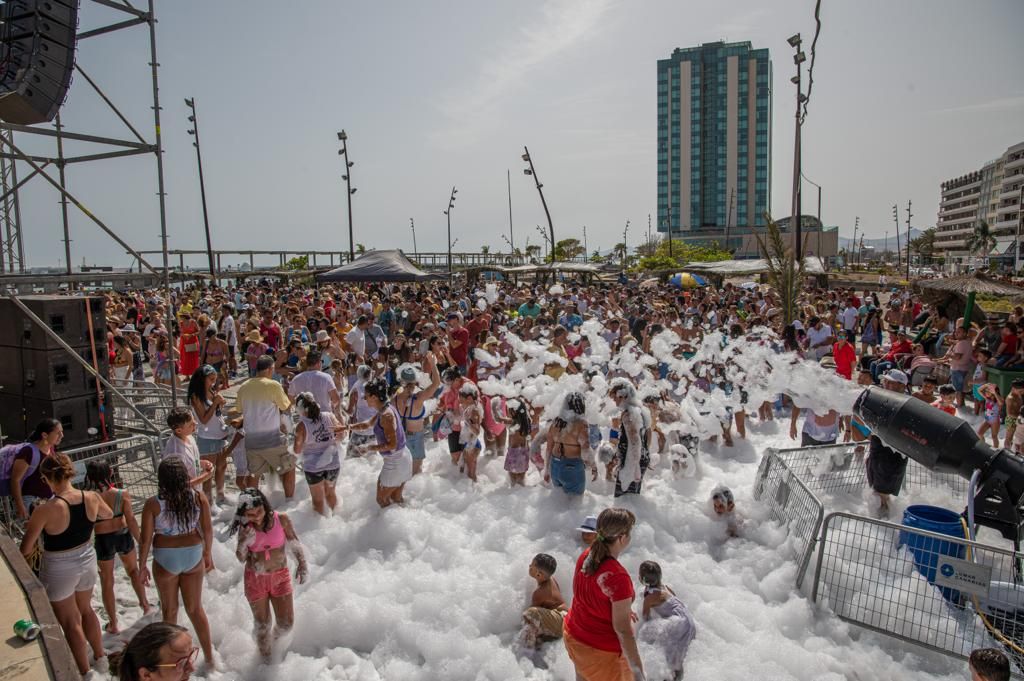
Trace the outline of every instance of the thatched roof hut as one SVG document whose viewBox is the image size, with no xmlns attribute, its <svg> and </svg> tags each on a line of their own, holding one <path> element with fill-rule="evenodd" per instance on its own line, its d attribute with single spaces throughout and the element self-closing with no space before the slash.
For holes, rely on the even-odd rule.
<svg viewBox="0 0 1024 681">
<path fill-rule="evenodd" d="M 1004 296 L 1010 298 L 1018 298 L 1024 295 L 1024 289 L 1007 284 L 987 276 L 984 271 L 977 271 L 968 275 L 953 277 L 922 280 L 915 281 L 915 286 L 920 289 L 927 300 L 944 306 L 948 315 L 954 319 L 963 315 L 966 309 L 967 297 L 971 294 L 991 296 Z M 984 324 L 988 315 L 980 305 L 974 305 L 971 316 L 972 321 Z M 1000 317 L 1005 315 L 996 313 Z"/>
</svg>

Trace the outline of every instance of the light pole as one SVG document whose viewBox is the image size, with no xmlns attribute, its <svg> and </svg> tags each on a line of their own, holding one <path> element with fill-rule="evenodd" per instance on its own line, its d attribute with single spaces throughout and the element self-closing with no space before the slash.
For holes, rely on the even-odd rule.
<svg viewBox="0 0 1024 681">
<path fill-rule="evenodd" d="M 347 133 L 343 130 L 337 133 L 338 140 L 342 142 L 342 147 L 338 153 L 343 156 L 345 164 L 345 174 L 342 176 L 346 183 L 346 187 L 348 219 L 348 225 L 350 246 L 349 250 L 351 263 L 355 259 L 352 210 L 352 195 L 356 192 L 356 188 L 351 188 L 351 167 L 355 164 L 349 160 L 347 146 Z"/>
<path fill-rule="evenodd" d="M 821 240 L 823 228 L 823 224 L 821 218 L 821 206 L 822 190 L 821 186 L 811 180 L 801 173 L 802 179 L 814 185 L 817 189 L 817 218 L 819 222 L 818 235 L 818 247 L 817 245 L 818 252 L 817 256 L 821 259 L 822 255 L 821 248 L 822 250 Z"/>
<path fill-rule="evenodd" d="M 859 225 L 859 215 L 855 219 L 855 224 L 853 241 L 851 245 L 851 253 L 850 262 L 856 264 L 857 240 L 857 232 Z"/>
<path fill-rule="evenodd" d="M 522 156 L 523 161 L 527 162 L 529 167 L 524 169 L 524 174 L 533 177 L 537 189 L 545 212 L 549 228 L 552 259 L 553 261 L 554 252 L 555 238 L 551 216 L 542 191 L 543 184 L 539 181 L 539 177 L 537 176 L 533 162 L 527 147 L 524 145 L 524 153 Z"/>
<path fill-rule="evenodd" d="M 630 220 L 626 219 L 623 235 L 623 244 L 622 265 L 622 269 L 625 270 L 626 268 L 626 262 L 628 254 L 628 243 L 627 239 L 628 235 L 628 229 L 630 224 Z"/>
<path fill-rule="evenodd" d="M 673 228 L 671 218 L 671 205 L 667 205 L 666 216 L 668 239 L 668 253 L 670 258 L 674 259 L 673 250 L 673 236 L 672 238 Z"/>
<path fill-rule="evenodd" d="M 898 270 L 902 268 L 901 250 L 900 241 L 900 230 L 898 210 L 897 204 L 893 204 L 893 215 L 895 226 L 895 232 L 897 244 L 897 268 Z"/>
<path fill-rule="evenodd" d="M 414 248 L 414 259 L 418 259 L 418 249 L 416 243 L 416 235 L 415 230 L 414 219 L 410 216 L 410 225 L 412 233 L 413 242 Z"/>
<path fill-rule="evenodd" d="M 507 168 L 507 187 L 509 211 L 509 239 L 507 239 L 509 244 L 511 253 L 514 257 L 515 253 L 514 242 L 514 235 L 512 217 L 512 204 L 511 193 L 510 170 Z"/>
<path fill-rule="evenodd" d="M 584 262 L 589 262 L 589 253 L 587 243 L 586 225 L 583 226 L 584 254 Z"/>
<path fill-rule="evenodd" d="M 907 256 L 907 261 L 906 272 L 908 283 L 909 285 L 910 277 L 910 270 L 911 250 L 910 246 L 911 238 L 911 221 L 912 215 L 911 211 L 912 201 L 908 199 L 907 214 L 907 247 L 908 251 Z"/>
<path fill-rule="evenodd" d="M 196 149 L 199 178 L 200 182 L 201 198 L 208 258 L 212 285 L 217 286 L 215 266 L 208 215 L 203 170 L 201 156 L 200 138 L 199 127 L 195 107 L 194 98 L 185 98 L 185 103 L 191 112 L 187 119 L 193 127 L 186 132 L 194 137 L 193 145 Z"/>
<path fill-rule="evenodd" d="M 887 266 L 888 260 L 888 232 L 886 229 L 885 236 L 884 257 L 884 261 Z"/>
<path fill-rule="evenodd" d="M 801 38 L 799 33 L 788 39 L 789 45 L 795 49 L 794 60 L 796 67 L 796 74 L 790 81 L 796 85 L 795 137 L 794 146 L 794 161 L 792 199 L 792 218 L 795 222 L 795 252 L 797 261 L 802 262 L 803 255 L 802 250 L 801 195 L 800 187 L 801 165 L 801 120 L 800 109 L 806 97 L 801 91 L 801 65 L 807 58 L 801 47 Z"/>
<path fill-rule="evenodd" d="M 447 264 L 449 275 L 452 273 L 452 251 L 453 243 L 451 239 L 451 218 L 450 213 L 454 207 L 455 195 L 457 194 L 457 190 L 455 186 L 452 186 L 448 208 L 443 211 L 447 218 L 447 241 L 448 245 L 447 256 Z"/>
</svg>

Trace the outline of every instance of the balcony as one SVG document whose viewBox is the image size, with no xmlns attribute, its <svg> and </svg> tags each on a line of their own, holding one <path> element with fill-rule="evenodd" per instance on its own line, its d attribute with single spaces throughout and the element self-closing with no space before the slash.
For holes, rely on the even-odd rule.
<svg viewBox="0 0 1024 681">
<path fill-rule="evenodd" d="M 1013 199 L 1019 199 L 1020 195 L 1020 189 L 1019 187 L 1015 189 L 1008 189 L 1001 192 L 998 196 L 998 201 L 1003 201 Z M 1016 200 L 1013 205 L 1017 205 Z"/>
<path fill-rule="evenodd" d="M 968 213 L 972 214 L 977 212 L 979 202 L 975 201 L 966 205 L 958 205 L 952 206 L 940 205 L 940 214 L 944 216 L 958 215 L 959 214 Z"/>
<path fill-rule="evenodd" d="M 1002 229 L 1015 229 L 1018 225 L 1018 221 L 1015 213 L 1010 219 L 1005 219 L 995 223 L 992 227 L 994 231 Z"/>
<path fill-rule="evenodd" d="M 972 223 L 976 218 L 976 214 L 972 214 L 966 216 L 949 219 L 945 219 L 945 215 L 941 217 L 937 224 L 941 227 L 950 227 L 958 225 L 962 225 Z"/>
<path fill-rule="evenodd" d="M 938 251 L 947 251 L 966 247 L 966 241 L 961 239 L 962 240 L 946 241 L 940 241 L 936 240 L 935 245 L 935 249 Z"/>
<path fill-rule="evenodd" d="M 998 206 L 996 210 L 997 218 L 998 216 L 1017 211 L 1019 207 L 1019 202 L 1015 200 L 1002 205 Z"/>
<path fill-rule="evenodd" d="M 1009 169 L 1024 167 L 1024 155 L 1023 155 L 1013 160 L 1008 160 L 1004 165 L 1004 172 Z"/>
</svg>

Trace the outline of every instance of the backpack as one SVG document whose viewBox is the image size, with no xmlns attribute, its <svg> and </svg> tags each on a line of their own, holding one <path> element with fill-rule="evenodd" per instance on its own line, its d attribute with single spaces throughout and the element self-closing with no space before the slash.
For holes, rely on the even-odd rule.
<svg viewBox="0 0 1024 681">
<path fill-rule="evenodd" d="M 18 453 L 26 446 L 30 446 L 33 451 L 33 456 L 25 476 L 23 480 L 34 473 L 38 467 L 41 461 L 42 455 L 39 449 L 29 443 L 17 443 L 3 446 L 0 450 L 0 497 L 11 496 L 11 487 L 10 483 L 13 464 Z"/>
</svg>

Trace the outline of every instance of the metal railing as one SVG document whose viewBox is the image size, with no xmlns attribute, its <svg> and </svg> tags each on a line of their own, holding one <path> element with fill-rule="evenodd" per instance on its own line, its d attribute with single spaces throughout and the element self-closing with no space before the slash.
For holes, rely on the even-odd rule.
<svg viewBox="0 0 1024 681">
<path fill-rule="evenodd" d="M 134 381 L 130 380 L 115 380 L 110 382 L 124 395 L 124 401 L 116 395 L 111 395 L 114 412 L 114 423 L 119 430 L 152 436 L 157 433 L 133 410 L 126 405 L 129 401 L 138 409 L 155 425 L 162 428 L 166 423 L 167 415 L 173 406 L 172 393 L 168 387 L 147 381 Z"/>
<path fill-rule="evenodd" d="M 761 462 L 754 484 L 754 497 L 766 506 L 772 519 L 786 526 L 791 538 L 790 544 L 798 564 L 796 583 L 797 589 L 801 587 L 808 564 L 813 553 L 823 518 L 824 510 L 820 501 L 800 478 L 794 474 L 776 450 L 769 448 Z"/>
<path fill-rule="evenodd" d="M 110 465 L 115 486 L 122 488 L 131 494 L 133 509 L 140 511 L 146 500 L 157 493 L 157 481 L 156 472 L 160 457 L 159 445 L 156 438 L 142 435 L 133 435 L 63 451 L 75 464 L 76 474 L 73 484 L 80 488 L 84 481 L 87 462 L 103 459 Z M 23 522 L 16 517 L 11 497 L 0 497 L 0 528 L 14 539 L 23 536 Z"/>
<path fill-rule="evenodd" d="M 1007 549 L 847 513 L 831 513 L 824 521 L 815 572 L 812 600 L 826 602 L 840 619 L 955 657 L 965 658 L 978 647 L 1001 647 L 1012 660 L 1016 678 L 1024 668 L 1024 657 L 1017 652 L 1024 644 L 1024 584 L 1019 579 L 1016 564 L 1024 554 Z M 998 634 L 994 634 L 981 618 L 983 614 Z M 1012 641 L 1016 647 L 1005 645 L 1004 641 Z"/>
<path fill-rule="evenodd" d="M 775 455 L 817 496 L 824 497 L 853 493 L 858 494 L 867 488 L 864 463 L 869 447 L 869 441 L 850 443 L 774 450 Z M 957 474 L 935 472 L 910 459 L 908 463 L 903 489 L 907 492 L 920 492 L 926 489 L 937 488 L 952 495 L 958 503 L 966 503 L 967 481 Z M 857 452 L 858 446 L 863 448 L 861 452 Z"/>
</svg>

